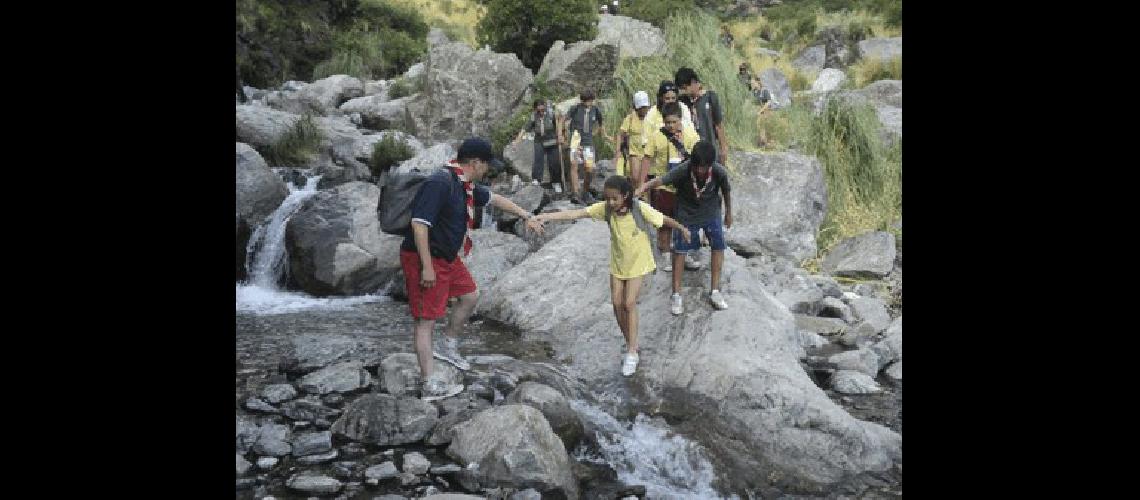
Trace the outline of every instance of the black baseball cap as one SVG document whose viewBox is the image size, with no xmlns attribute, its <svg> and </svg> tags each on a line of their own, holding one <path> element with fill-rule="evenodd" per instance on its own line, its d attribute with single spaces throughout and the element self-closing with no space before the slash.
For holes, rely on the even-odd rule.
<svg viewBox="0 0 1140 500">
<path fill-rule="evenodd" d="M 500 173 L 505 167 L 502 161 L 494 157 L 491 144 L 484 139 L 476 137 L 465 139 L 458 150 L 457 159 L 461 161 L 465 159 L 474 158 L 480 159 L 485 161 L 491 166 L 490 173 L 493 175 Z"/>
</svg>

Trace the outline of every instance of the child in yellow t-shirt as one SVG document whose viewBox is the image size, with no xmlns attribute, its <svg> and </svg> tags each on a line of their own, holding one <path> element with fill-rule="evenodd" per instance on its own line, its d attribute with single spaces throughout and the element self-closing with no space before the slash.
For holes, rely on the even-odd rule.
<svg viewBox="0 0 1140 500">
<path fill-rule="evenodd" d="M 606 221 L 608 205 L 611 218 L 609 224 L 611 248 L 610 271 L 611 295 L 615 317 L 626 341 L 627 351 L 624 355 L 621 369 L 624 376 L 629 376 L 634 373 L 639 362 L 638 347 L 638 322 L 637 299 L 644 276 L 654 271 L 656 267 L 648 236 L 637 224 L 631 211 L 635 205 L 645 220 L 656 228 L 666 226 L 678 230 L 686 242 L 690 241 L 690 232 L 671 217 L 665 216 L 647 204 L 639 202 L 633 198 L 633 188 L 628 178 L 614 174 L 604 182 L 604 201 L 595 203 L 583 209 L 540 214 L 536 218 L 542 222 L 557 220 L 570 220 L 588 217 L 598 220 Z"/>
<path fill-rule="evenodd" d="M 622 121 L 619 128 L 621 145 L 615 159 L 616 170 L 618 175 L 624 175 L 630 178 L 635 189 L 646 180 L 646 172 L 641 170 L 643 150 L 648 139 L 646 116 L 650 108 L 648 93 L 644 91 L 637 91 L 633 97 L 633 110 Z"/>
</svg>

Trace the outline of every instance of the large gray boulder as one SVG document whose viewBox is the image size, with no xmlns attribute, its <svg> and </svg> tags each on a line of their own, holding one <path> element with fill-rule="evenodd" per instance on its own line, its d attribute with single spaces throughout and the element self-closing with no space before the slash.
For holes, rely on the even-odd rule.
<svg viewBox="0 0 1140 500">
<path fill-rule="evenodd" d="M 805 354 L 790 311 L 768 294 L 735 253 L 727 250 L 720 284 L 730 308 L 715 312 L 705 299 L 704 286 L 684 286 L 685 312 L 681 317 L 646 312 L 669 310 L 670 277 L 662 272 L 645 277 L 640 304 L 641 365 L 630 383 L 650 387 L 662 412 L 680 422 L 680 428 L 708 448 L 724 450 L 720 457 L 728 476 L 734 478 L 728 488 L 738 492 L 770 486 L 769 480 L 785 491 L 821 491 L 851 475 L 889 469 L 901 456 L 901 436 L 883 426 L 855 419 L 829 399 L 799 364 Z M 533 255 L 500 277 L 483 300 L 486 316 L 518 328 L 524 339 L 549 343 L 556 359 L 565 360 L 567 375 L 587 386 L 614 384 L 621 378 L 616 361 L 622 340 L 617 331 L 610 302 L 608 253 L 596 251 L 598 242 L 609 238 L 605 223 L 581 219 Z M 756 470 L 772 471 L 775 475 L 755 474 Z"/>
<path fill-rule="evenodd" d="M 527 405 L 507 404 L 482 411 L 466 422 L 454 427 L 454 436 L 446 453 L 464 467 L 469 468 L 480 486 L 486 488 L 505 486 L 515 488 L 533 488 L 549 495 L 559 495 L 563 498 L 579 499 L 578 486 L 572 472 L 571 462 L 563 443 L 554 432 L 541 412 Z"/>
<path fill-rule="evenodd" d="M 793 313 L 812 315 L 818 314 L 822 309 L 822 302 L 825 297 L 824 292 L 817 286 L 808 273 L 785 258 L 767 255 L 761 255 L 747 260 L 747 268 L 752 271 L 768 292 Z"/>
<path fill-rule="evenodd" d="M 534 213 L 540 206 L 544 198 L 544 190 L 540 186 L 530 185 L 526 185 L 513 194 L 502 194 L 507 197 L 518 206 L 529 213 Z M 521 218 L 513 213 L 495 210 L 498 212 L 497 220 L 508 222 L 514 221 Z"/>
<path fill-rule="evenodd" d="M 583 426 L 577 415 L 570 406 L 565 396 L 550 386 L 536 382 L 528 381 L 519 384 L 516 389 L 505 398 L 504 404 L 524 404 L 539 410 L 544 416 L 550 425 L 553 431 L 562 441 L 566 450 L 573 450 L 582 437 L 583 431 Z"/>
<path fill-rule="evenodd" d="M 297 92 L 296 99 L 305 104 L 315 113 L 326 114 L 335 109 L 344 102 L 364 95 L 364 83 L 359 79 L 346 75 L 333 75 L 328 77 L 312 82 Z"/>
<path fill-rule="evenodd" d="M 516 142 L 513 141 L 505 146 L 503 152 L 503 158 L 509 161 L 515 171 L 522 181 L 527 182 L 532 181 L 531 172 L 534 162 L 534 139 L 524 138 Z M 543 172 L 547 171 L 544 167 Z"/>
<path fill-rule="evenodd" d="M 472 136 L 489 137 L 492 128 L 509 117 L 515 107 L 529 98 L 533 76 L 514 54 L 501 54 L 483 50 L 475 51 L 462 42 L 436 44 L 430 49 L 426 58 L 422 93 L 407 104 L 407 123 L 414 135 L 424 140 L 460 140 Z"/>
<path fill-rule="evenodd" d="M 604 15 L 599 17 L 599 21 L 597 26 L 598 34 L 594 41 L 607 43 L 618 46 L 620 58 L 664 55 L 667 50 L 667 43 L 661 29 L 647 22 L 625 16 L 615 15 Z"/>
<path fill-rule="evenodd" d="M 379 190 L 375 185 L 358 181 L 343 184 L 332 189 L 320 192 L 307 200 L 305 204 L 290 220 L 286 228 L 286 242 L 291 273 L 302 290 L 316 296 L 339 295 L 361 295 L 375 292 L 400 269 L 398 254 L 401 237 L 380 232 L 376 212 Z"/>
<path fill-rule="evenodd" d="M 861 297 L 850 301 L 850 306 L 852 310 L 857 317 L 871 326 L 874 333 L 882 332 L 890 326 L 891 320 L 885 302 L 881 299 L 869 297 Z"/>
<path fill-rule="evenodd" d="M 421 150 L 413 157 L 398 164 L 392 171 L 395 173 L 406 173 L 416 169 L 425 172 L 432 171 L 441 167 L 448 165 L 449 161 L 456 158 L 457 150 L 448 143 L 439 143 Z"/>
<path fill-rule="evenodd" d="M 858 50 L 859 56 L 863 59 L 878 59 L 888 61 L 896 57 L 902 57 L 902 37 L 880 38 L 871 38 L 858 42 Z"/>
<path fill-rule="evenodd" d="M 290 338 L 289 345 L 280 365 L 289 373 L 296 374 L 305 374 L 325 367 L 339 361 L 347 360 L 361 350 L 361 345 L 357 340 L 346 335 L 307 333 Z"/>
<path fill-rule="evenodd" d="M 775 99 L 783 108 L 792 105 L 792 92 L 786 76 L 777 67 L 771 67 L 761 72 L 758 78 L 763 86 L 771 92 Z"/>
<path fill-rule="evenodd" d="M 236 261 L 239 280 L 244 276 L 247 244 L 252 233 L 270 215 L 277 209 L 288 194 L 288 189 L 280 176 L 271 170 L 258 152 L 248 145 L 240 142 L 236 144 L 235 190 L 236 208 Z"/>
<path fill-rule="evenodd" d="M 348 361 L 328 366 L 307 375 L 298 382 L 298 386 L 305 392 L 322 395 L 334 392 L 350 392 L 368 387 L 371 383 L 371 374 L 365 370 L 361 361 Z"/>
<path fill-rule="evenodd" d="M 902 80 L 879 80 L 865 86 L 857 91 L 861 95 L 878 105 L 892 106 L 902 108 Z"/>
<path fill-rule="evenodd" d="M 393 396 L 386 394 L 368 394 L 352 402 L 331 427 L 333 433 L 354 441 L 381 446 L 395 446 L 413 443 L 423 440 L 431 431 L 438 419 L 438 411 L 435 406 L 418 398 L 406 396 Z"/>
<path fill-rule="evenodd" d="M 833 68 L 828 68 L 821 71 L 811 87 L 811 92 L 827 92 L 837 90 L 847 79 L 846 75 L 843 71 Z"/>
<path fill-rule="evenodd" d="M 875 111 L 881 125 L 880 133 L 880 137 L 884 145 L 889 148 L 902 138 L 902 109 L 894 106 L 876 106 Z"/>
<path fill-rule="evenodd" d="M 895 238 L 893 234 L 883 231 L 871 231 L 857 236 L 845 239 L 838 244 L 826 255 L 821 264 L 821 268 L 831 275 L 844 277 L 877 279 L 885 276 L 890 272 L 894 265 L 896 255 Z"/>
<path fill-rule="evenodd" d="M 415 96 L 407 96 L 393 100 L 388 100 L 385 94 L 374 95 L 362 97 L 350 100 L 340 106 L 340 111 L 346 114 L 357 113 L 361 115 L 363 126 L 368 129 L 377 130 L 399 129 L 405 127 L 407 105 Z"/>
<path fill-rule="evenodd" d="M 726 243 L 743 255 L 772 254 L 799 262 L 815 256 L 817 251 L 815 236 L 826 213 L 828 198 L 823 168 L 816 158 L 792 153 L 757 153 L 732 151 L 730 161 L 739 173 L 732 178 L 733 227 L 725 233 Z"/>
<path fill-rule="evenodd" d="M 816 45 L 803 50 L 791 63 L 794 68 L 803 73 L 818 73 L 823 69 L 826 59 L 826 53 L 824 45 Z"/>
<path fill-rule="evenodd" d="M 562 40 L 558 40 L 549 49 L 537 74 L 545 76 L 548 88 L 554 93 L 560 95 L 578 95 L 583 88 L 590 88 L 600 95 L 611 89 L 618 59 L 618 47 L 610 42 L 587 41 L 576 42 L 567 46 Z"/>
<path fill-rule="evenodd" d="M 286 134 L 292 129 L 301 116 L 297 114 L 285 112 L 262 106 L 238 104 L 236 108 L 236 132 L 237 140 L 248 144 L 256 148 L 262 148 L 274 145 Z"/>
</svg>

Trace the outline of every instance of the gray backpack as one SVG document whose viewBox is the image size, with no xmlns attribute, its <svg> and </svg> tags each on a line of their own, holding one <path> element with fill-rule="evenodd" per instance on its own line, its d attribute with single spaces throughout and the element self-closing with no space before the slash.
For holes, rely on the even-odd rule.
<svg viewBox="0 0 1140 500">
<path fill-rule="evenodd" d="M 421 171 L 417 168 L 407 173 L 390 174 L 381 190 L 377 207 L 378 217 L 383 233 L 404 236 L 411 234 L 411 212 L 412 206 L 422 184 L 434 171 Z"/>
</svg>

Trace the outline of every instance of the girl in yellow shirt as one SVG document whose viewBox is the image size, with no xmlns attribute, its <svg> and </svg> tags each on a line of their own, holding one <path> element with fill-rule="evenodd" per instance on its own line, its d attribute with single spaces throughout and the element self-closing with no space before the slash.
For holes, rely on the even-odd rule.
<svg viewBox="0 0 1140 500">
<path fill-rule="evenodd" d="M 650 234 L 638 227 L 631 212 L 634 207 L 638 209 L 645 220 L 657 228 L 667 226 L 680 232 L 686 242 L 690 241 L 689 230 L 672 218 L 664 215 L 646 203 L 636 201 L 633 197 L 633 187 L 627 177 L 615 175 L 608 178 L 604 184 L 604 200 L 583 209 L 540 214 L 536 218 L 542 222 L 557 220 L 570 220 L 588 217 L 605 222 L 608 206 L 611 217 L 609 222 L 611 251 L 610 272 L 611 297 L 615 316 L 626 342 L 627 351 L 624 355 L 621 369 L 624 376 L 629 376 L 634 373 L 639 362 L 638 347 L 638 322 L 637 299 L 644 276 L 657 268 L 650 245 Z"/>
</svg>

